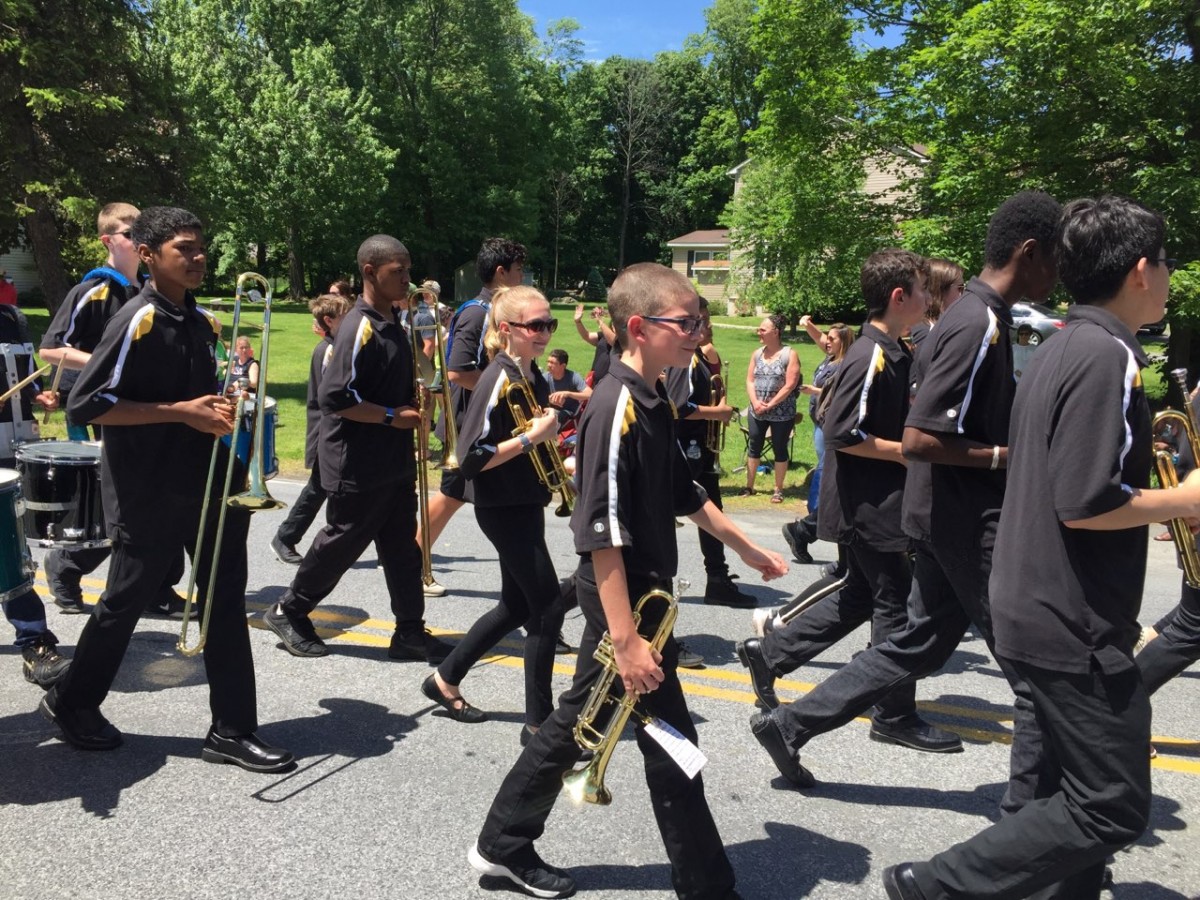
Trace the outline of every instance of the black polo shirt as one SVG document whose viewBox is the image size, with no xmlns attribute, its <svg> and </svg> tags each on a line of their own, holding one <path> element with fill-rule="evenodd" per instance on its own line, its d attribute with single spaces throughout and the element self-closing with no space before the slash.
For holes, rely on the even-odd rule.
<svg viewBox="0 0 1200 900">
<path fill-rule="evenodd" d="M 665 386 L 667 394 L 676 409 L 678 417 L 676 424 L 678 439 L 686 454 L 693 441 L 700 450 L 705 449 L 709 420 L 690 418 L 700 406 L 712 406 L 713 376 L 704 356 L 697 350 L 687 367 L 671 367 L 666 370 Z"/>
<path fill-rule="evenodd" d="M 99 343 L 108 320 L 138 291 L 138 287 L 111 276 L 101 276 L 87 279 L 72 288 L 58 308 L 41 342 L 40 349 L 56 349 L 68 347 L 92 354 Z M 61 391 L 70 392 L 78 377 L 77 370 L 64 370 L 59 386 Z"/>
<path fill-rule="evenodd" d="M 459 455 L 462 475 L 474 485 L 473 502 L 478 507 L 500 507 L 530 505 L 544 506 L 550 499 L 549 491 L 539 481 L 530 454 L 525 454 L 487 471 L 482 470 L 497 452 L 498 444 L 513 437 L 517 425 L 505 395 L 510 385 L 524 380 L 524 375 L 515 362 L 505 352 L 500 352 L 484 371 L 471 396 L 459 433 Z M 537 403 L 545 408 L 550 393 L 545 378 L 535 367 L 533 377 L 528 381 Z M 551 444 L 543 444 L 538 452 L 544 454 L 558 452 Z"/>
<path fill-rule="evenodd" d="M 825 440 L 824 469 L 820 486 L 818 536 L 842 544 L 861 544 L 880 551 L 905 551 L 910 541 L 901 528 L 900 516 L 906 469 L 901 463 L 837 452 L 859 444 L 868 436 L 886 440 L 901 441 L 909 400 L 911 354 L 905 347 L 870 322 L 865 324 L 858 339 L 849 348 L 833 381 L 822 429 Z"/>
<path fill-rule="evenodd" d="M 1064 328 L 1041 346 L 1018 386 L 1009 444 L 1009 476 L 993 561 L 990 590 L 997 654 L 1045 669 L 1088 674 L 1094 661 L 1107 673 L 1133 668 L 1132 652 L 1139 633 L 1138 616 L 1146 569 L 1148 526 L 1111 531 L 1066 528 L 1062 521 L 1090 518 L 1117 509 L 1129 501 L 1130 491 L 1149 487 L 1152 446 L 1150 416 L 1140 371 L 1149 362 L 1135 337 L 1116 317 L 1100 306 L 1074 306 Z"/>
<path fill-rule="evenodd" d="M 217 393 L 215 345 L 220 331 L 214 317 L 187 295 L 184 307 L 177 307 L 149 285 L 112 316 L 70 396 L 69 410 L 73 419 L 86 424 L 111 410 L 119 400 L 139 402 L 177 402 Z M 105 518 L 110 538 L 150 544 L 178 541 L 177 527 L 195 528 L 215 439 L 183 423 L 159 423 L 142 425 L 105 427 L 102 451 L 103 478 L 101 484 Z M 213 492 L 221 492 L 227 450 L 221 452 Z M 234 479 L 235 488 L 245 480 L 240 468 Z"/>
<path fill-rule="evenodd" d="M 395 409 L 415 405 L 414 368 L 407 336 L 390 311 L 385 317 L 360 298 L 341 323 L 318 392 L 321 413 L 318 456 L 322 486 L 332 492 L 357 492 L 416 479 L 413 430 L 380 423 L 359 423 L 335 414 L 366 401 Z"/>
<path fill-rule="evenodd" d="M 620 546 L 628 578 L 666 583 L 676 575 L 678 562 L 674 516 L 692 514 L 702 507 L 708 495 L 691 479 L 675 438 L 672 407 L 660 382 L 651 386 L 620 359 L 613 359 L 607 377 L 596 386 L 581 421 L 577 451 L 577 484 L 579 493 L 570 523 L 579 554 Z"/>
<path fill-rule="evenodd" d="M 332 341 L 330 336 L 325 336 L 318 343 L 312 353 L 310 361 L 310 373 L 307 386 L 306 413 L 305 466 L 310 469 L 317 465 L 321 413 L 318 394 L 321 378 L 325 368 L 332 356 Z"/>
<path fill-rule="evenodd" d="M 921 344 L 917 369 L 916 391 L 906 424 L 933 433 L 957 435 L 992 446 L 1007 446 L 1009 421 L 1015 388 L 1010 340 L 1011 314 L 1001 295 L 978 278 L 971 278 L 962 297 L 941 315 L 936 326 Z M 949 540 L 956 544 L 974 540 L 983 517 L 998 514 L 1004 497 L 1005 470 L 932 464 L 912 463 L 909 468 L 903 511 L 903 528 L 911 537 L 928 541 Z"/>
</svg>

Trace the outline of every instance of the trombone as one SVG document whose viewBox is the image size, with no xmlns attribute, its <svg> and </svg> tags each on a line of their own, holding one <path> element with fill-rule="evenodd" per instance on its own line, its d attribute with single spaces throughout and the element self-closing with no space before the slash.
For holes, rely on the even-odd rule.
<svg viewBox="0 0 1200 900">
<path fill-rule="evenodd" d="M 551 443 L 543 442 L 533 446 L 528 453 L 540 482 L 551 492 L 560 494 L 561 501 L 554 514 L 558 517 L 565 517 L 571 514 L 576 494 L 573 481 L 556 446 Z M 513 431 L 513 437 L 518 436 L 530 430 L 533 419 L 544 415 L 544 410 L 537 401 L 529 382 L 522 372 L 522 379 L 510 382 L 503 392 L 516 426 Z M 520 368 L 522 360 L 513 356 L 513 360 Z"/>
<path fill-rule="evenodd" d="M 449 381 L 446 375 L 446 360 L 442 329 L 438 318 L 436 296 L 430 291 L 414 287 L 409 294 L 409 313 L 411 348 L 420 383 L 424 383 L 426 371 L 432 374 L 425 386 L 434 397 L 441 412 L 444 431 L 442 460 L 438 467 L 453 472 L 459 468 L 456 450 L 458 440 L 456 423 L 453 414 Z M 423 294 L 433 300 L 434 325 L 416 326 L 414 318 L 416 300 Z M 431 332 L 434 342 L 434 354 L 431 367 L 424 364 L 423 340 L 417 338 L 417 332 Z"/>
<path fill-rule="evenodd" d="M 1191 404 L 1187 384 L 1187 369 L 1179 368 L 1170 371 L 1170 378 L 1181 388 L 1183 403 L 1182 410 L 1166 409 L 1156 415 L 1153 421 L 1152 431 L 1156 433 L 1162 425 L 1170 424 L 1179 428 L 1179 440 L 1188 444 L 1194 457 L 1200 450 L 1200 428 Z M 1173 538 L 1186 581 L 1193 588 L 1200 589 L 1200 551 L 1186 519 L 1177 517 L 1167 523 Z M 1164 488 L 1174 488 L 1180 484 L 1176 466 L 1170 450 L 1155 450 L 1154 457 L 1160 484 Z"/>
<path fill-rule="evenodd" d="M 232 507 L 252 512 L 285 508 L 286 503 L 271 497 L 265 486 L 263 466 L 265 411 L 272 289 L 266 278 L 256 273 L 246 272 L 237 277 L 231 341 L 237 342 L 242 302 L 247 293 L 247 282 L 261 286 L 264 297 L 263 329 L 257 389 L 259 399 L 253 414 L 251 448 L 247 466 L 249 472 L 248 489 L 231 496 L 231 489 L 237 450 L 231 437 L 213 545 L 204 609 L 200 624 L 197 643 L 188 646 L 189 623 L 192 606 L 196 601 L 196 571 L 204 549 L 206 527 L 217 463 L 222 445 L 222 437 L 215 438 L 205 487 L 198 532 L 186 594 L 182 626 L 177 648 L 184 656 L 192 657 L 201 653 L 206 644 L 227 510 Z M 239 394 L 234 417 L 235 431 L 247 414 L 245 392 Z M 231 386 L 232 373 L 228 367 L 221 394 L 226 397 Z"/>
<path fill-rule="evenodd" d="M 421 361 L 424 357 L 422 332 L 429 330 L 430 326 L 417 326 L 412 319 L 412 308 L 410 304 L 409 334 L 410 346 L 413 357 L 414 391 L 420 422 L 416 439 L 418 494 L 418 508 L 421 538 L 419 543 L 422 557 L 422 583 L 426 588 L 435 583 L 432 568 L 428 497 L 429 483 L 427 459 L 429 444 L 429 397 L 438 388 L 426 384 Z M 445 414 L 446 430 L 446 441 L 444 447 L 444 459 L 452 460 L 457 469 L 457 461 L 453 459 L 454 446 L 457 436 L 452 417 L 447 410 Z M 442 358 L 440 332 L 436 321 L 432 328 L 435 335 L 436 358 Z M 435 385 L 440 382 L 441 368 L 435 364 L 432 379 Z M 418 295 L 410 292 L 410 301 Z"/>
<path fill-rule="evenodd" d="M 714 419 L 707 422 L 705 445 L 714 457 L 710 474 L 725 475 L 720 459 L 725 447 L 727 430 L 730 423 L 740 418 L 740 412 L 735 409 L 729 423 Z M 725 384 L 729 365 L 722 360 L 719 373 L 711 376 L 709 406 L 716 407 L 726 400 L 727 394 Z"/>
</svg>

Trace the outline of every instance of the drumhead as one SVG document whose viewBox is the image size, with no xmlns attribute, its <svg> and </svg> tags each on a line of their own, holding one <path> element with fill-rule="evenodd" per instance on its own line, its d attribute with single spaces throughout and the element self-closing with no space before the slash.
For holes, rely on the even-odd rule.
<svg viewBox="0 0 1200 900">
<path fill-rule="evenodd" d="M 21 475 L 18 471 L 6 468 L 0 468 L 0 491 L 5 493 L 14 489 L 19 490 Z"/>
<path fill-rule="evenodd" d="M 62 465 L 95 465 L 101 458 L 101 447 L 94 442 L 70 441 L 45 441 L 20 445 L 16 451 L 17 459 L 21 461 Z"/>
<path fill-rule="evenodd" d="M 265 408 L 268 415 L 271 415 L 277 404 L 275 398 L 268 396 L 265 403 Z M 244 408 L 246 412 L 250 413 L 254 411 L 257 404 L 257 400 L 248 398 L 244 403 Z"/>
</svg>

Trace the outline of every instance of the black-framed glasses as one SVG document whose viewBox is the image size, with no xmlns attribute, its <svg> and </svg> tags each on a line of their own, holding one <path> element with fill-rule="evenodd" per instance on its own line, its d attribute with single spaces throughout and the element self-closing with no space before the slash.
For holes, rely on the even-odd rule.
<svg viewBox="0 0 1200 900">
<path fill-rule="evenodd" d="M 131 238 L 131 229 L 127 229 L 121 230 L 122 231 L 112 232 L 113 236 L 119 236 L 124 237 L 128 239 Z"/>
<path fill-rule="evenodd" d="M 1156 265 L 1161 264 L 1165 265 L 1168 273 L 1173 273 L 1176 269 L 1179 261 L 1175 258 L 1159 258 L 1151 259 L 1147 257 L 1147 261 Z"/>
<path fill-rule="evenodd" d="M 548 333 L 553 334 L 559 325 L 557 319 L 548 319 L 546 320 L 534 320 L 527 322 L 517 322 L 509 321 L 508 324 L 514 327 L 519 327 L 531 333 Z"/>
<path fill-rule="evenodd" d="M 687 336 L 693 336 L 700 330 L 704 323 L 703 316 L 685 316 L 673 317 L 651 316 L 642 316 L 643 320 L 658 323 L 668 323 L 676 325 Z"/>
</svg>

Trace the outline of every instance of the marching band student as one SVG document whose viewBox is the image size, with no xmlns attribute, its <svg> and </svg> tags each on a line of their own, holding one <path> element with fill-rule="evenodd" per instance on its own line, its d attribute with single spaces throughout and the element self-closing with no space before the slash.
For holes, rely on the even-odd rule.
<svg viewBox="0 0 1200 900">
<path fill-rule="evenodd" d="M 472 484 L 475 515 L 481 530 L 496 549 L 501 572 L 499 605 L 476 621 L 446 659 L 421 685 L 425 696 L 446 708 L 455 720 L 471 724 L 485 721 L 486 715 L 463 699 L 459 686 L 471 667 L 509 632 L 524 624 L 528 634 L 524 651 L 526 720 L 521 740 L 524 745 L 553 710 L 551 680 L 558 632 L 564 616 L 559 584 L 545 540 L 544 509 L 551 496 L 535 470 L 530 453 L 556 454 L 557 414 L 547 407 L 549 392 L 546 380 L 533 363 L 544 351 L 557 324 L 543 295 L 531 287 L 500 288 L 493 294 L 484 343 L 492 359 L 474 388 L 459 433 L 462 474 Z M 525 384 L 544 414 L 530 420 L 530 429 L 514 438 L 516 423 L 505 396 L 510 386 Z"/>
<path fill-rule="evenodd" d="M 1031 691 L 1035 712 L 1050 749 L 1037 800 L 927 862 L 895 866 L 884 871 L 884 885 L 892 900 L 1039 896 L 1089 900 L 1100 897 L 1106 858 L 1137 839 L 1146 828 L 1150 807 L 1150 701 L 1133 655 L 1147 559 L 1148 524 L 1168 519 L 1200 517 L 1200 473 L 1193 472 L 1178 488 L 1150 490 L 1151 442 L 1150 414 L 1140 370 L 1150 364 L 1135 335 L 1140 326 L 1163 317 L 1172 262 L 1165 257 L 1162 216 L 1125 197 L 1074 200 L 1064 209 L 1055 239 L 1060 279 L 1073 300 L 1065 328 L 1041 346 L 1016 391 L 1009 436 L 1008 483 L 996 538 L 990 590 L 996 655 L 1015 668 Z"/>
<path fill-rule="evenodd" d="M 150 281 L 134 302 L 127 303 L 114 315 L 78 380 L 69 406 L 73 417 L 104 426 L 102 495 L 112 551 L 107 588 L 84 627 L 72 666 L 41 703 L 41 712 L 58 726 L 67 741 L 80 749 L 107 750 L 121 745 L 121 734 L 100 711 L 122 661 L 137 621 L 184 547 L 192 554 L 200 598 L 207 596 L 211 554 L 220 553 L 204 660 L 209 683 L 212 723 L 200 755 L 208 762 L 230 762 L 252 771 L 277 772 L 292 765 L 292 754 L 258 739 L 254 669 L 246 617 L 248 511 L 228 508 L 220 545 L 215 546 L 218 498 L 209 507 L 202 553 L 195 545 L 205 490 L 221 493 L 222 483 L 204 484 L 216 437 L 232 433 L 234 406 L 219 394 L 215 374 L 215 345 L 220 335 L 212 315 L 196 306 L 192 293 L 204 280 L 207 259 L 201 222 L 190 211 L 152 206 L 134 220 L 131 237 L 150 273 Z M 239 465 L 235 483 L 245 483 L 245 472 Z M 233 452 L 217 442 L 221 457 Z"/>
<path fill-rule="evenodd" d="M 573 685 L 559 700 L 559 706 L 532 739 L 499 789 L 476 845 L 469 852 L 470 865 L 484 874 L 507 878 L 535 896 L 549 898 L 570 896 L 576 885 L 568 872 L 543 862 L 534 847 L 562 787 L 562 776 L 582 755 L 572 732 L 582 707 L 603 669 L 593 655 L 604 631 L 610 632 L 623 689 L 641 694 L 641 706 L 695 743 L 697 736 L 676 672 L 676 642 L 669 638 L 659 653 L 637 632 L 631 606 L 647 590 L 670 585 L 678 565 L 674 515 L 683 513 L 721 539 L 767 580 L 786 574 L 787 566 L 777 554 L 752 544 L 691 479 L 675 439 L 673 415 L 658 376 L 666 366 L 687 366 L 698 344 L 701 324 L 697 295 L 686 277 L 658 264 L 638 263 L 625 269 L 610 290 L 609 305 L 623 351 L 594 392 L 582 421 L 579 448 L 579 494 L 571 523 L 580 562 L 575 581 L 586 624 Z M 656 821 L 670 858 L 674 888 L 681 898 L 735 899 L 734 874 L 707 803 L 700 774 L 690 778 L 641 725 L 637 732 Z"/>
<path fill-rule="evenodd" d="M 312 352 L 307 390 L 305 464 L 310 470 L 310 478 L 271 541 L 271 547 L 281 562 L 298 566 L 303 558 L 294 548 L 312 523 L 326 499 L 327 494 L 321 484 L 318 450 L 321 413 L 318 392 L 321 377 L 332 355 L 333 341 L 342 320 L 353 305 L 353 301 L 340 294 L 328 293 L 317 298 L 308 305 L 322 336 Z"/>
<path fill-rule="evenodd" d="M 455 313 L 450 325 L 445 348 L 447 377 L 451 387 L 451 412 L 457 426 L 465 413 L 472 392 L 487 364 L 483 345 L 492 295 L 498 288 L 518 286 L 523 283 L 526 249 L 522 244 L 505 238 L 486 238 L 476 257 L 476 272 L 483 285 L 478 296 L 464 303 Z M 429 535 L 418 533 L 418 542 L 422 548 L 432 548 L 448 522 L 467 501 L 468 485 L 459 471 L 443 469 L 440 489 L 429 498 Z M 428 596 L 444 596 L 446 588 L 435 581 L 423 589 Z"/>
<path fill-rule="evenodd" d="M 396 625 L 388 651 L 390 659 L 442 661 L 451 647 L 425 629 L 420 550 L 416 542 L 417 493 L 413 435 L 420 422 L 415 393 L 414 363 L 407 337 L 397 320 L 392 305 L 408 298 L 410 255 L 405 246 L 393 237 L 380 234 L 364 240 L 356 255 L 363 282 L 363 295 L 341 322 L 318 392 L 321 413 L 317 458 L 322 488 L 328 493 L 326 526 L 316 535 L 284 597 L 262 614 L 265 624 L 281 639 L 284 649 L 298 657 L 324 657 L 329 651 L 312 624 L 310 613 L 327 597 L 373 539 L 383 568 Z"/>
<path fill-rule="evenodd" d="M 827 596 L 783 627 L 770 630 L 762 639 L 750 638 L 738 646 L 739 659 L 750 669 L 754 692 L 770 711 L 751 720 L 752 731 L 786 777 L 801 787 L 813 786 L 812 775 L 794 759 L 782 736 L 787 720 L 774 692 L 772 681 L 803 665 L 870 619 L 872 644 L 878 644 L 906 625 L 907 600 L 912 579 L 908 553 L 909 540 L 901 528 L 901 507 L 907 471 L 900 444 L 909 406 L 911 355 L 900 339 L 907 329 L 924 317 L 928 298 L 925 283 L 929 267 L 923 258 L 906 250 L 888 249 L 873 253 L 861 266 L 861 283 L 867 318 L 859 337 L 850 347 L 831 385 L 824 425 L 826 448 L 817 535 L 845 548 L 848 575 L 839 593 Z M 961 739 L 924 721 L 916 712 L 914 684 L 908 683 L 882 697 L 872 717 L 871 739 L 933 752 L 961 751 Z"/>
<path fill-rule="evenodd" d="M 100 210 L 97 222 L 99 239 L 108 252 L 104 265 L 91 271 L 66 295 L 44 335 L 39 353 L 43 360 L 62 367 L 64 372 L 59 386 L 65 403 L 77 378 L 77 372 L 84 367 L 101 338 L 106 324 L 138 291 L 137 275 L 140 264 L 137 248 L 131 238 L 131 227 L 140 210 L 127 203 L 109 203 Z M 48 551 L 43 561 L 48 587 L 56 604 L 64 613 L 75 614 L 89 611 L 82 601 L 81 578 L 99 567 L 109 557 L 109 547 L 79 548 L 57 547 Z M 143 614 L 182 620 L 185 603 L 171 588 L 183 574 L 183 560 L 181 555 L 176 566 L 167 575 L 167 581 L 147 605 Z M 74 420 L 67 409 L 68 437 L 72 440 L 88 440 L 88 429 Z M 93 431 L 100 437 L 101 426 L 93 425 Z"/>
</svg>

